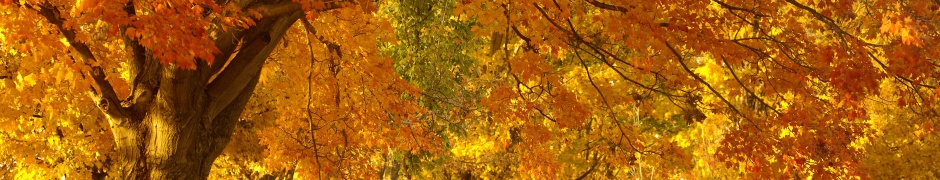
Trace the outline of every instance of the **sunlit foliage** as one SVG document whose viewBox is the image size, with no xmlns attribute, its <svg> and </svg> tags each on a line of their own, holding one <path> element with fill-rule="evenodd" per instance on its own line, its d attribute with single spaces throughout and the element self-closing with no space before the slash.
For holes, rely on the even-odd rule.
<svg viewBox="0 0 940 180">
<path fill-rule="evenodd" d="M 684 0 L 666 1 L 464 0 L 302 1 L 156 1 L 130 0 L 30 1 L 8 0 L 0 4 L 0 166 L 0 178 L 100 178 L 113 172 L 127 145 L 121 110 L 138 108 L 134 103 L 149 103 L 145 88 L 164 89 L 140 85 L 138 60 L 158 66 L 165 86 L 182 73 L 206 74 L 201 84 L 208 95 L 216 83 L 247 81 L 244 107 L 217 149 L 221 153 L 211 164 L 210 179 L 268 178 L 437 179 L 528 179 L 934 179 L 940 177 L 940 135 L 937 131 L 940 66 L 935 48 L 940 42 L 940 2 L 927 0 L 802 1 Z M 227 78 L 228 67 L 258 67 L 249 78 Z M 269 52 L 251 65 L 239 65 L 240 52 Z M 238 39 L 277 30 L 279 22 L 285 29 L 276 37 Z M 276 27 L 256 33 L 254 27 Z"/>
</svg>

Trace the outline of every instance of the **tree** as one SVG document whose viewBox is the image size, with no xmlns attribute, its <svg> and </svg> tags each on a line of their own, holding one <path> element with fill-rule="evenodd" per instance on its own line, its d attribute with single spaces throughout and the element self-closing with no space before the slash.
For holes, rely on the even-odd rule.
<svg viewBox="0 0 940 180">
<path fill-rule="evenodd" d="M 714 156 L 729 168 L 740 168 L 750 178 L 852 177 L 868 175 L 857 166 L 866 156 L 856 144 L 866 141 L 870 116 L 862 102 L 880 95 L 880 81 L 895 80 L 902 84 L 897 105 L 916 112 L 927 122 L 935 122 L 936 52 L 923 48 L 937 43 L 937 1 L 853 1 L 823 2 L 790 0 L 780 1 L 560 1 L 520 1 L 462 1 L 459 18 L 479 21 L 474 34 L 491 42 L 491 56 L 478 58 L 481 62 L 503 66 L 508 85 L 492 91 L 484 102 L 495 117 L 531 130 L 521 133 L 528 150 L 534 155 L 532 168 L 520 167 L 520 171 L 568 178 L 577 171 L 592 177 L 640 176 L 684 177 L 693 163 L 684 160 L 692 144 L 718 141 L 718 148 L 705 156 Z M 684 120 L 697 128 L 690 131 L 680 128 L 681 134 L 646 133 L 671 119 Z M 569 147 L 586 150 L 577 153 L 588 162 L 599 162 L 599 166 L 582 166 L 562 160 L 567 153 L 540 155 L 540 151 L 565 151 Z M 686 133 L 719 130 L 722 136 L 701 140 Z M 599 142 L 581 148 L 567 138 Z M 644 165 L 642 158 L 659 159 Z M 634 124 L 627 124 L 627 119 L 636 119 Z M 664 134 L 669 140 L 659 140 Z"/>
<path fill-rule="evenodd" d="M 4 98 L 21 100 L 4 106 L 5 123 L 10 127 L 21 121 L 45 123 L 16 130 L 30 129 L 46 134 L 54 131 L 60 139 L 67 135 L 92 131 L 110 132 L 114 137 L 98 137 L 102 141 L 113 140 L 114 153 L 102 156 L 95 149 L 80 160 L 94 173 L 106 172 L 109 177 L 127 179 L 199 179 L 207 177 L 213 162 L 227 145 L 237 121 L 258 83 L 264 65 L 295 22 L 315 20 L 322 13 L 338 9 L 356 9 L 330 12 L 349 14 L 361 13 L 360 22 L 368 21 L 374 8 L 371 2 L 343 1 L 106 1 L 3 1 L 2 11 L 5 20 L 0 27 L 6 72 L 4 79 L 7 86 L 15 84 L 17 91 Z M 17 150 L 25 153 L 6 163 L 21 165 L 32 160 L 45 161 L 52 166 L 75 157 L 70 155 L 65 159 L 38 152 Z M 81 106 L 83 100 L 90 100 L 103 113 L 107 123 L 95 122 Z M 367 54 L 368 50 L 339 52 L 339 47 L 327 46 L 329 50 L 341 58 L 344 53 Z M 44 120 L 68 113 L 73 113 L 67 121 Z M 74 106 L 64 106 L 51 101 L 76 102 Z M 27 138 L 14 133 L 6 135 L 12 139 Z M 88 89 L 88 98 L 74 95 Z M 344 42 L 343 47 L 354 48 L 360 47 Z M 60 173 L 78 167 L 61 168 Z M 49 72 L 58 74 L 53 79 Z M 66 110 L 62 107 L 77 108 Z"/>
<path fill-rule="evenodd" d="M 937 138 L 938 53 L 929 49 L 940 42 L 937 1 L 766 1 L 714 0 L 710 1 L 486 0 L 454 1 L 173 1 L 165 2 L 84 0 L 77 2 L 39 1 L 3 1 L 0 11 L 10 21 L 0 21 L 0 50 L 3 60 L 0 111 L 0 153 L 0 172 L 20 176 L 158 179 L 338 177 L 487 178 L 537 177 L 567 179 L 672 178 L 695 179 L 739 177 L 756 179 L 904 177 L 915 178 L 936 177 L 937 168 L 917 158 L 933 157 Z M 902 163 L 911 170 L 889 171 Z"/>
</svg>

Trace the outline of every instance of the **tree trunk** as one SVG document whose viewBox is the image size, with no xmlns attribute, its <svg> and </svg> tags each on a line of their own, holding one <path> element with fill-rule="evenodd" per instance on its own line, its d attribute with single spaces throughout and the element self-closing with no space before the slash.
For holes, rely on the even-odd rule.
<svg viewBox="0 0 940 180">
<path fill-rule="evenodd" d="M 229 141 L 238 118 L 253 91 L 256 80 L 252 81 L 248 87 L 242 90 L 237 99 L 220 113 L 212 122 L 202 113 L 206 108 L 206 99 L 196 94 L 184 92 L 168 93 L 158 98 L 150 112 L 143 116 L 140 123 L 131 123 L 118 126 L 112 125 L 112 129 L 116 142 L 118 153 L 114 160 L 110 174 L 111 178 L 124 179 L 204 179 L 208 176 L 213 162 L 220 154 Z M 174 102 L 174 99 L 181 100 L 186 103 Z"/>
<path fill-rule="evenodd" d="M 228 143 L 240 115 L 253 92 L 265 60 L 277 45 L 285 32 L 303 13 L 297 12 L 278 17 L 262 18 L 256 26 L 221 37 L 215 41 L 222 53 L 217 55 L 215 63 L 211 65 L 204 62 L 197 62 L 196 70 L 188 70 L 160 64 L 148 59 L 150 55 L 141 56 L 136 64 L 130 63 L 135 80 L 131 82 L 132 95 L 119 103 L 107 97 L 108 93 L 103 91 L 95 100 L 100 109 L 107 115 L 115 141 L 116 154 L 111 157 L 107 179 L 206 179 L 212 167 L 213 161 L 217 158 Z M 239 47 L 234 44 L 218 43 L 220 41 L 242 42 Z M 142 50 L 134 52 L 147 52 Z"/>
<path fill-rule="evenodd" d="M 92 79 L 92 86 L 89 94 L 94 102 L 106 116 L 115 140 L 115 154 L 107 158 L 107 179 L 206 179 L 213 163 L 228 143 L 238 120 L 256 85 L 264 62 L 290 27 L 305 14 L 300 4 L 290 1 L 246 1 L 231 2 L 242 9 L 261 9 L 261 19 L 255 20 L 255 25 L 243 30 L 236 27 L 222 28 L 214 27 L 209 29 L 218 51 L 210 65 L 207 60 L 195 60 L 195 70 L 177 68 L 173 65 L 163 65 L 136 39 L 125 35 L 126 26 L 120 26 L 122 33 L 118 33 L 131 57 L 125 63 L 131 79 L 128 85 L 132 90 L 127 98 L 118 98 L 102 67 L 90 65 L 99 62 L 89 45 L 76 39 L 78 32 L 65 26 L 66 18 L 61 10 L 67 8 L 46 4 L 35 4 L 28 6 L 58 29 L 71 48 L 70 53 L 91 67 L 81 76 Z M 137 12 L 134 1 L 128 1 L 122 9 L 131 17 Z M 342 8 L 344 3 L 332 3 L 327 7 L 318 10 L 323 11 Z M 27 3 L 18 1 L 13 4 L 25 8 Z M 101 177 L 96 171 L 92 176 Z"/>
</svg>

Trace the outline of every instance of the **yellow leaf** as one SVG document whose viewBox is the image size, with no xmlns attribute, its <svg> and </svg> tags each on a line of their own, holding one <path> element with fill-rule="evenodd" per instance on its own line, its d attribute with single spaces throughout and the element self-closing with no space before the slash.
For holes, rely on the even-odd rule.
<svg viewBox="0 0 940 180">
<path fill-rule="evenodd" d="M 266 66 L 264 67 L 262 67 L 262 68 L 259 79 L 259 84 L 263 84 L 267 82 L 272 73 L 270 67 Z"/>
<path fill-rule="evenodd" d="M 16 87 L 15 87 L 18 91 L 22 91 L 24 87 L 23 84 L 24 83 L 21 83 L 23 78 L 21 74 L 18 73 L 16 78 L 19 83 L 14 83 Z"/>
<path fill-rule="evenodd" d="M 66 72 L 64 79 L 69 80 L 71 80 L 73 78 L 74 74 L 74 72 L 69 70 L 69 71 Z"/>
<path fill-rule="evenodd" d="M 67 47 L 70 47 L 71 46 L 67 39 L 65 38 L 61 38 L 59 39 L 61 43 Z"/>
<path fill-rule="evenodd" d="M 56 83 L 61 82 L 65 74 L 65 72 L 68 70 L 59 70 L 56 72 L 55 81 Z"/>
<path fill-rule="evenodd" d="M 32 86 L 36 84 L 36 81 L 35 74 L 31 74 L 24 77 L 23 77 L 22 81 L 29 85 L 30 86 Z"/>
</svg>

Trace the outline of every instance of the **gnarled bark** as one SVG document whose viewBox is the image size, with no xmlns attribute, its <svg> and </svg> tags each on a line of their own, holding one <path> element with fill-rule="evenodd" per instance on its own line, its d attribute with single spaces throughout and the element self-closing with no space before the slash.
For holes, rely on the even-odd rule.
<svg viewBox="0 0 940 180">
<path fill-rule="evenodd" d="M 186 70 L 170 66 L 161 68 L 162 73 L 156 73 L 160 80 L 153 99 L 145 104 L 136 103 L 131 106 L 145 106 L 150 108 L 138 110 L 130 107 L 132 116 L 111 117 L 110 121 L 116 142 L 117 157 L 113 157 L 109 177 L 119 179 L 205 179 L 209 174 L 213 162 L 221 153 L 230 140 L 235 124 L 251 95 L 257 82 L 263 62 L 273 50 L 289 26 L 303 14 L 299 11 L 285 16 L 262 19 L 259 25 L 246 30 L 241 42 L 247 42 L 232 59 L 227 68 L 223 69 L 215 79 L 210 81 L 207 71 L 212 69 L 205 63 L 198 64 L 196 70 Z"/>
<path fill-rule="evenodd" d="M 107 179 L 205 179 L 209 175 L 213 162 L 220 154 L 229 141 L 239 117 L 251 95 L 259 78 L 261 67 L 287 31 L 304 13 L 299 4 L 289 1 L 237 0 L 228 2 L 245 9 L 261 9 L 262 15 L 255 25 L 246 29 L 232 28 L 219 28 L 211 29 L 217 36 L 214 40 L 219 52 L 215 55 L 214 64 L 209 64 L 204 60 L 197 60 L 195 70 L 181 69 L 171 65 L 163 65 L 135 39 L 119 33 L 130 56 L 126 68 L 132 78 L 127 86 L 132 88 L 129 97 L 119 98 L 101 67 L 93 65 L 99 62 L 92 50 L 87 44 L 76 39 L 78 32 L 66 26 L 62 10 L 67 8 L 55 6 L 47 2 L 36 4 L 17 1 L 14 5 L 34 10 L 48 22 L 56 27 L 72 48 L 72 56 L 92 67 L 82 77 L 91 78 L 92 86 L 88 93 L 102 112 L 106 115 L 115 140 L 115 154 L 107 159 Z M 139 11 L 132 2 L 127 2 L 122 10 L 133 17 Z M 340 1 L 333 1 L 322 11 L 342 8 Z M 93 177 L 102 178 L 100 173 L 96 173 Z M 128 27 L 120 27 L 123 32 Z"/>
</svg>

